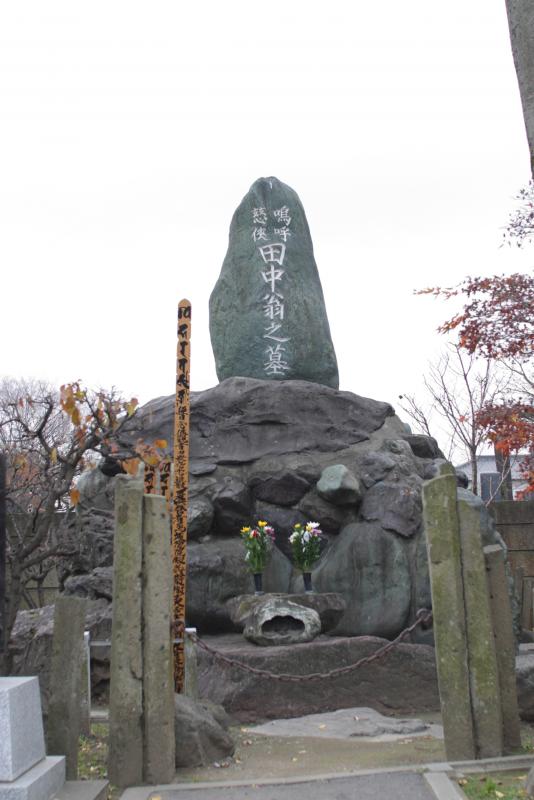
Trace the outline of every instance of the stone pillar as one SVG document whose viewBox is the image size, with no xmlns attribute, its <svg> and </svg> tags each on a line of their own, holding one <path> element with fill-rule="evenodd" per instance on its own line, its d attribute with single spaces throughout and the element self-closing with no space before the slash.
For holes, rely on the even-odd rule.
<svg viewBox="0 0 534 800">
<path fill-rule="evenodd" d="M 423 506 L 428 552 L 433 607 L 437 670 L 447 758 L 451 760 L 470 760 L 476 757 L 473 720 L 471 706 L 463 583 L 462 576 L 459 522 L 457 512 L 457 483 L 451 467 L 447 465 L 442 468 L 440 476 L 429 481 L 423 488 Z"/>
<path fill-rule="evenodd" d="M 6 528 L 6 508 L 5 485 L 6 472 L 5 469 L 5 456 L 0 453 L 0 676 L 5 674 L 6 670 L 6 652 L 7 648 L 6 633 L 6 551 L 7 547 Z"/>
<path fill-rule="evenodd" d="M 111 655 L 109 737 L 108 775 L 111 782 L 119 788 L 143 783 L 143 694 L 142 671 L 142 544 L 143 484 L 137 480 L 119 474 L 116 479 L 115 491 L 114 581 Z"/>
<path fill-rule="evenodd" d="M 483 552 L 481 522 L 481 502 L 474 495 L 472 499 L 459 498 L 457 502 L 459 522 L 463 578 L 471 701 L 474 726 L 477 758 L 502 757 L 503 750 L 501 705 L 497 661 L 485 561 Z"/>
<path fill-rule="evenodd" d="M 170 552 L 170 521 L 165 497 L 156 495 L 145 495 L 143 513 L 143 693 L 144 719 L 144 780 L 149 783 L 160 784 L 171 783 L 175 773 L 174 697 L 172 645 L 171 638 L 172 578 Z"/>
<path fill-rule="evenodd" d="M 510 753 L 521 747 L 521 741 L 515 670 L 515 660 L 516 646 L 513 628 L 512 614 L 503 549 L 498 545 L 488 545 L 484 550 L 488 580 L 499 679 L 501 708 L 503 727 L 503 745 L 505 753 Z"/>
<path fill-rule="evenodd" d="M 78 744 L 80 732 L 82 692 L 82 664 L 84 652 L 84 631 L 87 603 L 84 598 L 59 596 L 56 601 L 54 612 L 54 627 L 50 676 L 47 733 L 47 750 L 49 755 L 66 755 L 66 779 L 77 780 Z"/>
</svg>

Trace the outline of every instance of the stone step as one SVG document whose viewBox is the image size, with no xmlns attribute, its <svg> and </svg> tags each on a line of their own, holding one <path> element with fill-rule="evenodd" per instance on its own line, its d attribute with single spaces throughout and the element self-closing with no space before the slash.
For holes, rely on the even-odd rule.
<svg viewBox="0 0 534 800">
<path fill-rule="evenodd" d="M 62 787 L 65 781 L 65 758 L 61 756 L 50 756 L 45 758 L 14 781 L 0 783 L 0 800 L 51 800 Z"/>
<path fill-rule="evenodd" d="M 109 782 L 105 780 L 78 780 L 76 781 L 66 781 L 63 787 L 54 795 L 54 800 L 106 800 L 109 787 Z"/>
</svg>

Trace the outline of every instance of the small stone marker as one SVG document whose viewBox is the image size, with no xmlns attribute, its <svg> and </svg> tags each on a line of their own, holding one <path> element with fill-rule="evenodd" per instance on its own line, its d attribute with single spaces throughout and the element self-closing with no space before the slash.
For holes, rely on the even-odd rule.
<svg viewBox="0 0 534 800">
<path fill-rule="evenodd" d="M 491 545 L 484 548 L 490 596 L 498 668 L 503 729 L 503 744 L 505 753 L 509 753 L 521 747 L 521 739 L 515 669 L 515 658 L 516 646 L 513 628 L 512 612 L 503 549 L 498 545 Z"/>
<path fill-rule="evenodd" d="M 84 631 L 87 602 L 85 598 L 61 596 L 56 599 L 54 613 L 54 628 L 51 664 L 47 732 L 47 750 L 50 755 L 65 755 L 67 780 L 76 780 L 78 775 L 78 743 L 80 731 L 82 696 L 82 678 L 84 647 Z"/>
<path fill-rule="evenodd" d="M 232 218 L 228 249 L 219 278 L 210 297 L 210 333 L 219 381 L 236 376 L 276 380 L 308 380 L 337 389 L 339 384 L 337 364 L 329 327 L 321 284 L 314 256 L 311 237 L 303 206 L 295 191 L 274 177 L 257 179 L 243 199 Z"/>
<path fill-rule="evenodd" d="M 436 658 L 446 753 L 449 760 L 473 760 L 476 756 L 476 752 L 470 694 L 467 639 L 461 561 L 460 534 L 456 503 L 456 477 L 448 466 L 441 467 L 441 475 L 429 481 L 423 488 L 423 505 L 429 561 L 436 648 Z"/>
</svg>

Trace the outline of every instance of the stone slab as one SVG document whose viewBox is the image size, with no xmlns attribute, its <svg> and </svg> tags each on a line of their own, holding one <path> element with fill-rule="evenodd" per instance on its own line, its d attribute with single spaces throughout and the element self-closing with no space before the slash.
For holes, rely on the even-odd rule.
<svg viewBox="0 0 534 800">
<path fill-rule="evenodd" d="M 13 781 L 45 757 L 45 750 L 38 677 L 5 677 L 0 679 L 0 782 Z"/>
<path fill-rule="evenodd" d="M 109 782 L 105 780 L 78 780 L 76 781 L 66 781 L 62 788 L 55 795 L 54 800 L 107 800 L 109 786 Z"/>
<path fill-rule="evenodd" d="M 297 737 L 310 737 L 324 739 L 348 739 L 357 737 L 367 740 L 386 742 L 421 736 L 443 739 L 443 730 L 441 725 L 428 723 L 417 719 L 407 719 L 385 716 L 370 707 L 357 707 L 281 720 L 272 720 L 249 729 L 252 733 L 270 736 Z"/>
<path fill-rule="evenodd" d="M 252 675 L 235 666 L 228 666 L 197 645 L 199 689 L 201 697 L 224 706 L 225 710 L 239 721 L 248 723 L 293 717 L 358 706 L 370 706 L 385 714 L 395 711 L 408 714 L 439 710 L 439 697 L 433 647 L 425 645 L 401 643 L 383 658 L 339 677 L 322 679 L 312 682 L 284 682 Z M 334 637 L 321 635 L 311 642 L 287 647 L 259 647 L 245 641 L 239 633 L 213 637 L 201 637 L 205 643 L 236 661 L 275 673 L 308 674 L 312 672 L 327 673 L 336 668 L 351 664 L 374 653 L 389 642 L 375 637 Z"/>
<path fill-rule="evenodd" d="M 51 800 L 61 788 L 65 781 L 65 757 L 46 757 L 14 781 L 8 783 L 0 782 L 0 800 Z"/>
</svg>

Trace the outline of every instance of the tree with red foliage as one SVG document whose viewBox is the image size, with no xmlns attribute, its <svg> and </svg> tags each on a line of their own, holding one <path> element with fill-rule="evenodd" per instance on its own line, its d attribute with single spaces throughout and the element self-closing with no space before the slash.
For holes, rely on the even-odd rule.
<svg viewBox="0 0 534 800">
<path fill-rule="evenodd" d="M 488 441 L 493 443 L 497 453 L 506 458 L 519 453 L 527 453 L 520 466 L 527 485 L 521 494 L 525 497 L 534 493 L 534 383 L 533 364 L 534 342 L 534 275 L 516 273 L 508 276 L 500 275 L 484 278 L 467 278 L 455 287 L 449 288 L 436 287 L 422 290 L 418 294 L 429 294 L 446 299 L 462 297 L 465 303 L 463 309 L 439 327 L 439 333 L 457 332 L 459 345 L 469 353 L 497 362 L 511 372 L 513 378 L 508 395 L 499 403 L 488 403 L 478 412 L 476 421 Z"/>
</svg>

